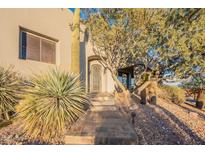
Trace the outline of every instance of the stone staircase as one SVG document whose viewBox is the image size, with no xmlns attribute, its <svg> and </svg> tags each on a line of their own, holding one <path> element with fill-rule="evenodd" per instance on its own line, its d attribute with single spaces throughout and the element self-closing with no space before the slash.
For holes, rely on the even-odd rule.
<svg viewBox="0 0 205 154">
<path fill-rule="evenodd" d="M 110 94 L 91 94 L 90 97 L 91 102 L 93 106 L 91 108 L 88 112 L 83 119 L 79 120 L 68 132 L 65 138 L 65 144 L 115 144 L 113 145 L 120 144 L 135 144 L 136 140 L 136 135 L 135 131 L 130 124 L 122 115 L 115 103 L 114 98 L 115 97 Z"/>
</svg>

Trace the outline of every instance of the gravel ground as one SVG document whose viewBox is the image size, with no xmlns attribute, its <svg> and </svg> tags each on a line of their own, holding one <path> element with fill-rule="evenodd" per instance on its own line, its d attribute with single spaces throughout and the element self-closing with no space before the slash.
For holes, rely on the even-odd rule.
<svg viewBox="0 0 205 154">
<path fill-rule="evenodd" d="M 138 109 L 136 110 L 135 129 L 139 137 L 137 144 L 169 144 L 173 145 L 178 144 L 205 144 L 205 119 L 195 112 L 192 112 L 187 109 L 174 104 L 166 100 L 159 98 L 157 105 L 152 105 L 148 104 L 144 105 L 138 104 Z"/>
<path fill-rule="evenodd" d="M 0 144 L 11 144 L 11 145 L 15 144 L 19 145 L 28 143 L 28 140 L 24 137 L 22 136 L 20 131 L 17 126 L 19 125 L 16 124 L 13 124 L 9 125 L 0 129 Z"/>
<path fill-rule="evenodd" d="M 15 124 L 11 124 L 7 126 L 0 129 L 0 144 L 5 145 L 41 145 L 45 143 L 41 143 L 38 141 L 31 141 L 25 137 L 23 136 L 21 131 L 18 127 L 18 125 L 16 122 Z"/>
<path fill-rule="evenodd" d="M 184 104 L 181 106 L 176 105 L 169 101 L 165 103 L 164 102 L 163 100 L 159 100 L 158 104 L 161 109 L 165 110 L 166 113 L 176 121 L 176 123 L 182 122 L 180 123 L 182 123 L 184 127 L 183 129 L 189 132 L 196 137 L 200 138 L 203 142 L 204 145 L 205 141 L 205 112 L 185 104 Z"/>
</svg>

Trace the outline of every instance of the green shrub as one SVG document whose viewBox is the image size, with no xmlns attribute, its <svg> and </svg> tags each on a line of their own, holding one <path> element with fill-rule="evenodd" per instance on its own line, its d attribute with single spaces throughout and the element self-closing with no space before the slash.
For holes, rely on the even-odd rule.
<svg viewBox="0 0 205 154">
<path fill-rule="evenodd" d="M 80 81 L 78 76 L 74 76 L 74 75 L 63 72 L 56 69 L 53 69 L 42 75 L 34 75 L 29 82 L 24 98 L 17 107 L 18 114 L 17 118 L 20 122 L 20 126 L 27 137 L 32 140 L 37 140 L 42 142 L 51 143 L 56 143 L 62 140 L 66 130 L 66 125 L 70 125 L 74 123 L 80 116 L 82 116 L 89 105 L 89 102 L 86 95 L 85 90 Z"/>
<path fill-rule="evenodd" d="M 21 89 L 21 81 L 17 73 L 13 71 L 13 67 L 9 66 L 11 67 L 3 68 L 5 67 L 0 67 L 0 118 L 2 118 L 7 120 L 11 119 L 10 118 L 9 112 L 15 112 L 15 106 L 18 102 L 20 98 L 19 96 Z"/>
<path fill-rule="evenodd" d="M 167 86 L 163 85 L 165 86 L 161 86 L 162 88 L 165 92 L 166 96 L 163 96 L 169 99 L 173 102 L 177 104 L 179 104 L 184 103 L 186 99 L 185 96 L 185 92 L 182 88 L 174 86 Z"/>
</svg>

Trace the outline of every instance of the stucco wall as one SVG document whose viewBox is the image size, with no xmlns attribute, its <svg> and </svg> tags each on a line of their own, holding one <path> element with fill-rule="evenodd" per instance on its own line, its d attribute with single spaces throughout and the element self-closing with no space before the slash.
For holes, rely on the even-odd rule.
<svg viewBox="0 0 205 154">
<path fill-rule="evenodd" d="M 36 73 L 40 71 L 46 71 L 49 67 L 53 67 L 57 66 L 63 69 L 68 71 L 70 70 L 71 52 L 71 30 L 69 26 L 72 22 L 72 18 L 73 18 L 72 14 L 69 10 L 65 9 L 0 9 L 0 31 L 1 29 L 0 38 L 0 65 L 10 65 L 10 64 L 14 65 L 16 70 L 17 70 L 24 75 L 28 75 L 32 73 Z M 48 36 L 60 40 L 57 44 L 56 57 L 56 65 L 40 62 L 29 60 L 23 60 L 19 59 L 19 26 L 23 27 L 28 29 Z"/>
<path fill-rule="evenodd" d="M 102 70 L 103 70 L 101 74 L 102 74 L 102 92 L 113 92 L 115 90 L 114 83 L 113 78 L 112 80 L 111 74 L 109 70 L 105 70 L 103 66 L 102 66 Z M 91 86 L 87 83 L 89 83 L 88 79 L 89 81 L 88 75 L 89 77 L 89 73 L 88 69 L 92 67 L 90 67 L 89 68 L 89 63 L 90 65 L 91 66 L 93 64 L 99 64 L 101 65 L 100 63 L 96 61 L 90 61 L 92 62 L 88 63 L 88 57 L 95 55 L 92 48 L 92 43 L 88 40 L 89 41 L 85 43 L 86 57 L 87 61 L 86 62 L 86 86 L 87 88 L 86 87 L 87 91 L 89 86 Z"/>
</svg>

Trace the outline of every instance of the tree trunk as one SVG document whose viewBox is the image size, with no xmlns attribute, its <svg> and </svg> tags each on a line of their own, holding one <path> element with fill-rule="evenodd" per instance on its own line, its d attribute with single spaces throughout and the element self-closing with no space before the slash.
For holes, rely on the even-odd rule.
<svg viewBox="0 0 205 154">
<path fill-rule="evenodd" d="M 117 92 L 115 97 L 119 100 L 120 104 L 120 108 L 123 110 L 125 109 L 123 109 L 124 107 L 129 108 L 132 104 L 131 97 L 130 93 L 118 79 L 116 75 L 112 72 L 111 71 L 112 77 L 116 86 L 116 90 Z"/>
<path fill-rule="evenodd" d="M 149 73 L 145 73 L 143 79 L 144 79 L 141 85 L 137 87 L 137 92 L 138 94 L 141 98 L 141 102 L 142 104 L 146 104 L 147 102 L 151 102 L 153 98 L 154 99 L 156 100 L 157 98 L 157 90 L 159 82 L 160 81 L 159 78 L 152 78 L 151 80 L 150 75 Z M 155 103 L 157 102 L 153 103 L 153 104 L 157 104 Z"/>
<path fill-rule="evenodd" d="M 73 28 L 74 28 L 72 32 L 72 38 L 71 55 L 71 71 L 75 74 L 80 74 L 80 8 L 76 8 L 74 12 L 73 24 Z"/>
<path fill-rule="evenodd" d="M 122 93 L 126 92 L 126 89 L 122 83 L 120 82 L 115 74 L 111 72 L 113 80 L 114 80 L 115 84 L 117 87 L 118 88 L 120 88 L 121 92 L 124 92 Z M 116 90 L 119 92 L 117 88 Z"/>
</svg>

